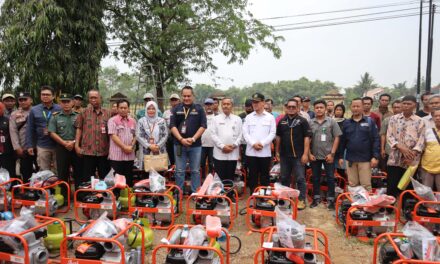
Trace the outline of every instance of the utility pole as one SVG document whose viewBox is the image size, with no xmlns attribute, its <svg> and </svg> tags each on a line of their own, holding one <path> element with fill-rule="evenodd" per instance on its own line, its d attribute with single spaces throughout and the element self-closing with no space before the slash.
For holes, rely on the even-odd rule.
<svg viewBox="0 0 440 264">
<path fill-rule="evenodd" d="M 417 101 L 417 110 L 419 110 L 420 102 L 420 96 L 421 76 L 421 56 L 422 36 L 422 32 L 423 12 L 423 0 L 420 0 L 420 5 L 419 24 L 419 30 L 418 57 L 417 79 L 417 97 L 416 95 Z"/>
<path fill-rule="evenodd" d="M 428 50 L 427 63 L 426 82 L 426 86 L 425 91 L 430 93 L 431 89 L 431 77 L 432 65 L 433 45 L 433 36 L 434 20 L 436 5 L 432 4 L 432 0 L 430 0 L 429 15 L 429 19 L 428 40 Z"/>
</svg>

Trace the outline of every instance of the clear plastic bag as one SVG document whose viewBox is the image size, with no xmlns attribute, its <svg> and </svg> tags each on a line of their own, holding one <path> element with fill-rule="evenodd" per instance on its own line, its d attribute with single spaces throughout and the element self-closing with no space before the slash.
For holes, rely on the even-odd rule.
<svg viewBox="0 0 440 264">
<path fill-rule="evenodd" d="M 206 232 L 203 226 L 199 225 L 192 227 L 189 232 L 188 238 L 184 241 L 184 245 L 197 246 L 202 246 L 207 237 Z M 196 261 L 198 256 L 199 250 L 189 249 L 183 249 L 183 253 L 186 264 L 192 264 Z"/>
<path fill-rule="evenodd" d="M 150 191 L 156 193 L 162 192 L 166 190 L 166 179 L 157 172 L 155 170 L 151 170 L 149 173 L 150 187 Z"/>
<path fill-rule="evenodd" d="M 353 205 L 355 205 L 364 204 L 370 200 L 370 196 L 368 192 L 365 188 L 361 186 L 351 187 L 349 185 L 348 190 L 350 193 L 353 201 Z"/>
<path fill-rule="evenodd" d="M 9 172 L 5 169 L 4 168 L 0 168 L 0 184 L 3 183 L 4 183 L 10 180 L 10 176 Z M 10 188 L 10 184 L 9 183 L 6 187 L 6 189 L 9 189 Z"/>
<path fill-rule="evenodd" d="M 412 250 L 417 257 L 421 260 L 428 261 L 440 261 L 440 246 L 439 246 L 435 236 L 427 229 L 421 225 L 414 221 L 409 221 L 402 229 L 403 234 L 408 237 Z"/>
<path fill-rule="evenodd" d="M 283 185 L 277 182 L 274 185 L 275 190 L 272 192 L 276 197 L 280 198 L 295 199 L 299 196 L 300 192 L 297 190 Z"/>
<path fill-rule="evenodd" d="M 275 164 L 270 171 L 269 175 L 270 174 L 272 176 L 279 176 L 280 174 L 281 167 L 279 162 L 278 164 Z"/>
<path fill-rule="evenodd" d="M 32 210 L 31 210 L 23 206 L 20 212 L 20 216 L 14 219 L 9 221 L 5 226 L 0 227 L 0 231 L 1 231 L 13 234 L 17 234 L 25 231 L 36 226 L 37 223 L 33 214 Z M 22 246 L 21 241 L 17 240 L 13 237 L 9 236 L 2 236 L 1 240 L 6 244 L 16 251 L 20 250 Z"/>
<path fill-rule="evenodd" d="M 127 187 L 126 181 L 126 177 L 122 175 L 118 174 L 116 174 L 115 177 L 115 187 L 118 188 L 123 189 Z"/>
<path fill-rule="evenodd" d="M 291 216 L 285 214 L 277 206 L 275 207 L 276 219 L 277 232 L 282 247 L 289 248 L 304 248 L 305 242 L 306 231 L 305 230 L 305 226 L 300 224 L 291 218 Z M 288 252 L 286 255 L 288 259 L 294 253 Z M 296 253 L 294 254 L 302 257 L 303 253 Z"/>
<path fill-rule="evenodd" d="M 105 176 L 104 181 L 107 185 L 109 187 L 113 187 L 115 184 L 115 179 L 114 175 L 115 173 L 113 169 L 114 168 L 112 168 L 109 173 Z"/>
<path fill-rule="evenodd" d="M 206 194 L 209 195 L 219 195 L 224 188 L 222 181 L 219 176 L 215 173 L 212 181 L 209 185 Z"/>
<path fill-rule="evenodd" d="M 240 162 L 237 162 L 236 168 L 235 170 L 235 174 L 241 176 L 242 174 L 241 168 L 242 166 Z"/>
<path fill-rule="evenodd" d="M 93 224 L 93 226 L 88 229 L 88 230 L 84 232 L 83 237 L 100 238 L 108 238 L 112 237 L 118 233 L 116 225 L 110 220 L 109 220 L 107 216 L 107 212 L 104 212 Z"/>
<path fill-rule="evenodd" d="M 44 170 L 33 174 L 30 179 L 30 186 L 33 187 L 43 187 L 51 184 L 57 181 L 58 181 L 58 179 L 52 171 L 48 170 Z"/>
<path fill-rule="evenodd" d="M 433 192 L 431 188 L 422 184 L 413 178 L 411 178 L 411 181 L 413 185 L 414 189 L 414 190 L 417 194 L 419 196 L 424 200 L 427 201 L 437 201 L 437 199 Z M 438 208 L 438 205 L 430 204 L 426 204 L 427 207 L 430 207 L 436 209 Z"/>
</svg>

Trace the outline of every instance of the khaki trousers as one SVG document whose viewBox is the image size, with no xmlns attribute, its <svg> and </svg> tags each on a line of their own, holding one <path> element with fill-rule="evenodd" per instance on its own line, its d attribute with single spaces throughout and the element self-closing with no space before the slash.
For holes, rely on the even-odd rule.
<svg viewBox="0 0 440 264">
<path fill-rule="evenodd" d="M 56 174 L 57 174 L 56 169 L 56 152 L 55 148 L 52 149 L 37 147 L 37 163 L 39 167 L 40 170 L 51 170 Z M 53 171 L 52 168 L 52 163 L 53 165 Z"/>
<path fill-rule="evenodd" d="M 370 162 L 353 162 L 350 167 L 349 163 L 346 168 L 347 174 L 348 176 L 349 186 L 354 187 L 359 186 L 359 185 L 363 186 L 366 190 L 371 191 L 371 169 Z"/>
</svg>

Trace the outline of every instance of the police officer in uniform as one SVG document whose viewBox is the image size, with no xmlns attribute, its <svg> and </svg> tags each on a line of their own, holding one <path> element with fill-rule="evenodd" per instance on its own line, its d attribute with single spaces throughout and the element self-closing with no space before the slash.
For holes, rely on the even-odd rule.
<svg viewBox="0 0 440 264">
<path fill-rule="evenodd" d="M 48 124 L 48 130 L 52 139 L 57 143 L 56 149 L 56 159 L 58 176 L 61 180 L 68 181 L 70 168 L 72 166 L 73 175 L 75 180 L 75 186 L 76 190 L 80 183 L 77 173 L 78 171 L 79 161 L 74 149 L 75 141 L 75 134 L 76 130 L 74 126 L 78 113 L 73 110 L 74 103 L 70 94 L 61 94 L 60 99 L 60 105 L 62 110 L 58 112 L 54 112 Z"/>
<path fill-rule="evenodd" d="M 12 145 L 16 155 L 16 157 L 20 159 L 20 173 L 24 182 L 28 182 L 31 176 L 34 171 L 34 166 L 38 171 L 38 168 L 36 160 L 36 156 L 29 155 L 26 148 L 25 143 L 27 121 L 32 105 L 33 101 L 29 92 L 20 92 L 18 96 L 19 105 L 19 109 L 13 111 L 10 117 L 9 122 L 9 128 Z"/>
</svg>

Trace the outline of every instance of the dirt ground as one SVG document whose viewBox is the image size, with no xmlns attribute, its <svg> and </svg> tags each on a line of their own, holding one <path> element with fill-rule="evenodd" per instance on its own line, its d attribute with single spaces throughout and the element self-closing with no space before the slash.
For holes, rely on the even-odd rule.
<svg viewBox="0 0 440 264">
<path fill-rule="evenodd" d="M 323 204 L 317 208 L 309 208 L 298 212 L 298 222 L 309 227 L 319 228 L 325 232 L 329 240 L 329 249 L 332 263 L 341 264 L 347 263 L 354 264 L 359 264 L 372 263 L 373 247 L 372 242 L 368 244 L 359 241 L 355 238 L 346 238 L 341 226 L 336 225 L 334 211 L 328 211 Z M 260 246 L 260 233 L 250 233 L 245 223 L 245 215 L 240 215 L 236 220 L 233 228 L 230 233 L 239 237 L 242 242 L 242 247 L 239 253 L 235 255 L 231 255 L 231 264 L 239 263 L 248 264 L 253 263 L 253 259 L 255 252 Z M 166 231 L 155 230 L 155 238 L 154 245 L 160 244 L 160 240 L 166 236 Z M 158 263 L 164 263 L 165 250 L 160 250 L 158 256 Z M 146 263 L 152 263 L 151 250 L 146 253 Z M 185 223 L 184 213 L 175 222 L 181 224 Z M 239 209 L 245 208 L 245 199 L 239 201 Z M 232 249 L 236 248 L 236 244 L 233 240 L 231 245 Z M 70 212 L 67 217 L 74 216 Z M 78 229 L 77 224 L 73 229 Z"/>
</svg>

